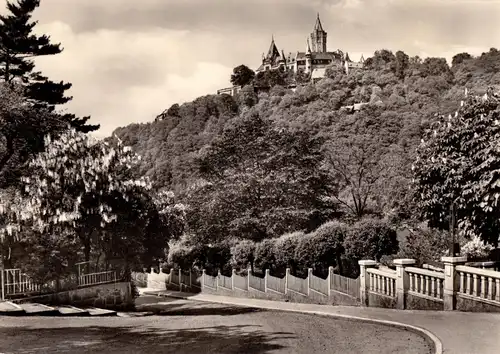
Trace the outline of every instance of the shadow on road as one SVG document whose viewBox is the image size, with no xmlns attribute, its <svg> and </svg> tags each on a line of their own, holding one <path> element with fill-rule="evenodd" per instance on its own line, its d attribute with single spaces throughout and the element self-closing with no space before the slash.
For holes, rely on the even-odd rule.
<svg viewBox="0 0 500 354">
<path fill-rule="evenodd" d="M 151 312 L 155 315 L 176 316 L 232 316 L 267 311 L 263 309 L 252 308 L 230 305 L 219 304 L 164 297 L 150 296 L 142 296 L 136 300 L 136 310 L 142 312 Z"/>
<path fill-rule="evenodd" d="M 167 330 L 159 328 L 119 327 L 103 327 L 97 326 L 74 328 L 5 328 L 0 330 L 0 352 L 5 353 L 125 353 L 174 353 L 179 354 L 204 353 L 215 354 L 244 353 L 255 354 L 266 353 L 285 348 L 280 342 L 284 339 L 293 339 L 290 333 L 267 333 L 260 330 L 258 326 L 237 325 L 239 326 L 220 326 L 186 329 Z"/>
<path fill-rule="evenodd" d="M 182 305 L 168 305 L 168 306 L 156 304 L 157 305 L 145 305 L 137 308 L 138 311 L 151 312 L 155 315 L 162 316 L 230 316 L 261 312 L 265 310 L 254 308 L 248 308 L 232 306 L 228 306 L 212 307 L 208 306 L 192 307 L 194 306 L 185 307 Z"/>
</svg>

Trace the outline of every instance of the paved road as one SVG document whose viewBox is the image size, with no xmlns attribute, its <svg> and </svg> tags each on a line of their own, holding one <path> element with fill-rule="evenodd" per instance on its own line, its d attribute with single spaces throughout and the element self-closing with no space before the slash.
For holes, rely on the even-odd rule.
<svg viewBox="0 0 500 354">
<path fill-rule="evenodd" d="M 160 298 L 153 296 L 142 296 L 138 301 L 140 309 L 155 312 L 153 316 L 122 318 L 48 318 L 38 317 L 0 318 L 0 353 L 146 353 L 150 354 L 159 353 L 193 354 L 200 353 L 227 354 L 288 353 L 292 354 L 331 353 L 400 353 L 419 354 L 430 353 L 430 348 L 424 339 L 411 332 L 384 326 L 310 315 L 261 310 L 191 301 Z"/>
</svg>

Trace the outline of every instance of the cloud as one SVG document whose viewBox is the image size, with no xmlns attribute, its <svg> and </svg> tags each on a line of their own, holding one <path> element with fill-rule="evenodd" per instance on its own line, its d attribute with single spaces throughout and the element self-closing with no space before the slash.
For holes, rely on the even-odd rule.
<svg viewBox="0 0 500 354">
<path fill-rule="evenodd" d="M 109 135 L 114 128 L 134 122 L 149 121 L 171 104 L 190 100 L 205 94 L 215 93 L 217 89 L 226 86 L 232 68 L 215 62 L 205 62 L 192 55 L 191 48 L 186 39 L 192 38 L 200 52 L 208 52 L 211 42 L 210 35 L 191 37 L 187 31 L 177 31 L 158 29 L 142 32 L 99 30 L 93 33 L 74 33 L 69 25 L 59 22 L 55 22 L 39 26 L 37 30 L 42 33 L 50 33 L 53 41 L 65 43 L 63 54 L 37 59 L 37 66 L 53 80 L 63 80 L 74 83 L 70 93 L 75 98 L 65 108 L 79 115 L 92 115 L 92 121 L 102 125 L 99 135 Z"/>
</svg>

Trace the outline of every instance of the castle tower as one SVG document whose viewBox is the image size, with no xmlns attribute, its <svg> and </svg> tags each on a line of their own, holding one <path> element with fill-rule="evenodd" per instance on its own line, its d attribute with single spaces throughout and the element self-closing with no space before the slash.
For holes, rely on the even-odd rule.
<svg viewBox="0 0 500 354">
<path fill-rule="evenodd" d="M 313 32 L 311 33 L 312 51 L 315 52 L 323 52 L 321 53 L 327 52 L 327 32 L 323 30 L 323 28 L 320 19 L 319 14 L 318 12 L 316 23 Z"/>
</svg>

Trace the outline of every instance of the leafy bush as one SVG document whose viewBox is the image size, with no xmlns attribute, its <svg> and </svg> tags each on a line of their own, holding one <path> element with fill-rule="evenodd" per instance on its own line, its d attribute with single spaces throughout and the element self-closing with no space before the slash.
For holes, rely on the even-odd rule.
<svg viewBox="0 0 500 354">
<path fill-rule="evenodd" d="M 374 219 L 370 218 L 366 218 L 359 221 L 350 226 L 346 234 L 344 245 L 347 257 L 354 260 L 369 259 L 373 259 L 379 261 L 383 255 L 389 255 L 398 252 L 398 243 L 396 230 L 389 226 L 388 221 Z"/>
<path fill-rule="evenodd" d="M 494 248 L 491 244 L 485 244 L 478 236 L 474 236 L 472 239 L 462 245 L 461 250 L 461 254 L 470 258 L 479 257 L 477 258 L 483 257 L 487 257 Z"/>
<path fill-rule="evenodd" d="M 295 256 L 297 262 L 300 268 L 300 272 L 306 272 L 307 268 L 313 268 L 317 275 L 326 277 L 328 274 L 328 267 L 341 264 L 340 258 L 343 251 L 343 240 L 346 229 L 344 224 L 336 221 L 332 221 L 324 224 L 312 233 L 307 235 L 300 240 L 297 246 Z"/>
<path fill-rule="evenodd" d="M 287 233 L 275 240 L 274 250 L 275 262 L 276 273 L 281 277 L 286 272 L 286 268 L 290 268 L 291 272 L 295 274 L 297 266 L 297 263 L 295 259 L 295 252 L 298 244 L 301 239 L 305 237 L 305 233 L 301 231 L 296 231 L 298 232 Z"/>
<path fill-rule="evenodd" d="M 440 258 L 445 255 L 449 246 L 449 236 L 447 231 L 443 231 L 436 229 L 430 228 L 424 225 L 418 225 L 417 227 L 407 228 L 408 234 L 405 239 L 401 241 L 400 250 L 397 255 L 398 258 L 411 258 L 416 260 L 416 265 L 421 266 L 422 264 L 440 261 Z"/>
<path fill-rule="evenodd" d="M 169 248 L 167 258 L 167 264 L 171 267 L 175 268 L 190 269 L 193 265 L 193 253 L 194 247 L 189 244 L 189 240 L 188 236 L 184 235 L 178 240 L 169 242 Z"/>
<path fill-rule="evenodd" d="M 274 270 L 275 266 L 275 257 L 274 252 L 276 239 L 265 239 L 256 245 L 254 257 L 255 259 L 255 267 L 262 271 L 262 272 L 267 269 Z"/>
<path fill-rule="evenodd" d="M 247 268 L 250 263 L 253 271 L 253 268 L 255 257 L 254 257 L 256 245 L 255 242 L 248 240 L 242 240 L 237 243 L 231 247 L 231 266 L 238 270 L 242 270 Z"/>
</svg>

